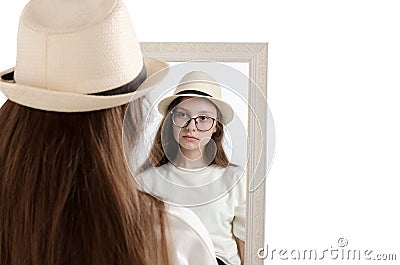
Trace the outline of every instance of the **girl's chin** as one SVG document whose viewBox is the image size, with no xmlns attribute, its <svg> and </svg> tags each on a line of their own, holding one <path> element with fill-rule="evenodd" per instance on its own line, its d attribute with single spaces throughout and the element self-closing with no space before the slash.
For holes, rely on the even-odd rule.
<svg viewBox="0 0 400 265">
<path fill-rule="evenodd" d="M 198 151 L 200 150 L 199 145 L 198 143 L 181 143 L 180 146 L 183 149 L 190 151 Z"/>
</svg>

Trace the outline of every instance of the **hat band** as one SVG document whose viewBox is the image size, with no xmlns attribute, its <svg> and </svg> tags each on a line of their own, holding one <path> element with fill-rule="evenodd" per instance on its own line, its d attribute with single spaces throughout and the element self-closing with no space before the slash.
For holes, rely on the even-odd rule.
<svg viewBox="0 0 400 265">
<path fill-rule="evenodd" d="M 14 78 L 14 71 L 7 73 L 1 76 L 1 80 L 7 82 L 11 83 L 15 83 Z"/>
<path fill-rule="evenodd" d="M 124 85 L 114 89 L 95 93 L 88 95 L 94 95 L 109 96 L 121 94 L 130 93 L 136 91 L 139 86 L 146 80 L 147 74 L 145 64 L 143 64 L 143 67 L 141 71 L 134 80 Z"/>
<path fill-rule="evenodd" d="M 145 81 L 147 76 L 147 72 L 144 63 L 141 71 L 135 78 L 135 79 L 128 83 L 117 88 L 100 92 L 89 94 L 90 95 L 94 95 L 109 96 L 121 94 L 130 93 L 136 91 L 139 86 Z M 11 83 L 15 83 L 14 76 L 14 71 L 11 72 L 6 74 L 5 74 L 0 77 L 3 81 Z"/>
<path fill-rule="evenodd" d="M 212 96 L 206 93 L 200 91 L 194 90 L 184 90 L 182 91 L 181 91 L 177 93 L 176 94 L 176 95 L 183 94 L 195 94 L 209 97 L 213 97 Z"/>
</svg>

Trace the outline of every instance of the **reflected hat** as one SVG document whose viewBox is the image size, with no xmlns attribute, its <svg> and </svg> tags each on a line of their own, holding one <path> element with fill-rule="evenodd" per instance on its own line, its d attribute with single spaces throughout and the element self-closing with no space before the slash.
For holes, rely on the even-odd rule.
<svg viewBox="0 0 400 265">
<path fill-rule="evenodd" d="M 16 66 L 0 73 L 0 90 L 12 101 L 22 105 L 38 109 L 61 112 L 79 112 L 99 110 L 122 105 L 135 98 L 142 96 L 156 84 L 142 84 L 149 76 L 169 66 L 164 62 L 150 58 L 143 58 L 139 43 L 135 35 L 126 7 L 121 0 L 31 0 L 24 9 L 19 22 Z"/>
<path fill-rule="evenodd" d="M 183 76 L 178 85 L 173 95 L 165 98 L 159 102 L 158 107 L 159 112 L 163 115 L 165 115 L 171 102 L 175 99 L 179 97 L 200 97 L 208 99 L 216 105 L 220 111 L 222 116 L 222 121 L 225 125 L 232 121 L 234 114 L 232 107 L 227 103 L 221 99 L 221 89 L 217 81 L 213 79 L 210 75 L 205 72 L 199 71 L 192 71 Z"/>
</svg>

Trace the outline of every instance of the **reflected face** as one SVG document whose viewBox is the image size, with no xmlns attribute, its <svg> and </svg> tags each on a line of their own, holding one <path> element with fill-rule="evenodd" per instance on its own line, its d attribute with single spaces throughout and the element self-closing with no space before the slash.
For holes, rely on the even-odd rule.
<svg viewBox="0 0 400 265">
<path fill-rule="evenodd" d="M 180 103 L 172 110 L 173 114 L 173 134 L 175 139 L 179 144 L 181 148 L 188 150 L 198 150 L 205 146 L 210 140 L 213 133 L 217 130 L 216 125 L 216 121 L 210 118 L 217 118 L 217 108 L 212 102 L 207 99 L 198 97 L 184 97 Z M 195 120 L 190 118 L 194 118 L 199 117 Z M 189 123 L 186 122 L 190 119 Z M 197 126 L 195 125 L 197 120 Z"/>
</svg>

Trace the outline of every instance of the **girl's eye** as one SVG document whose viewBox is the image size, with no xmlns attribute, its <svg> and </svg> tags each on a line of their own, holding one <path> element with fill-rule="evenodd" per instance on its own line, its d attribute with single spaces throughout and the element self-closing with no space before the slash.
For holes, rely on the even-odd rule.
<svg viewBox="0 0 400 265">
<path fill-rule="evenodd" d="M 199 116 L 199 117 L 201 121 L 205 121 L 210 117 L 203 115 L 201 116 Z"/>
<path fill-rule="evenodd" d="M 184 112 L 178 112 L 178 114 L 177 112 L 178 116 L 183 118 L 187 117 L 187 114 Z"/>
</svg>

